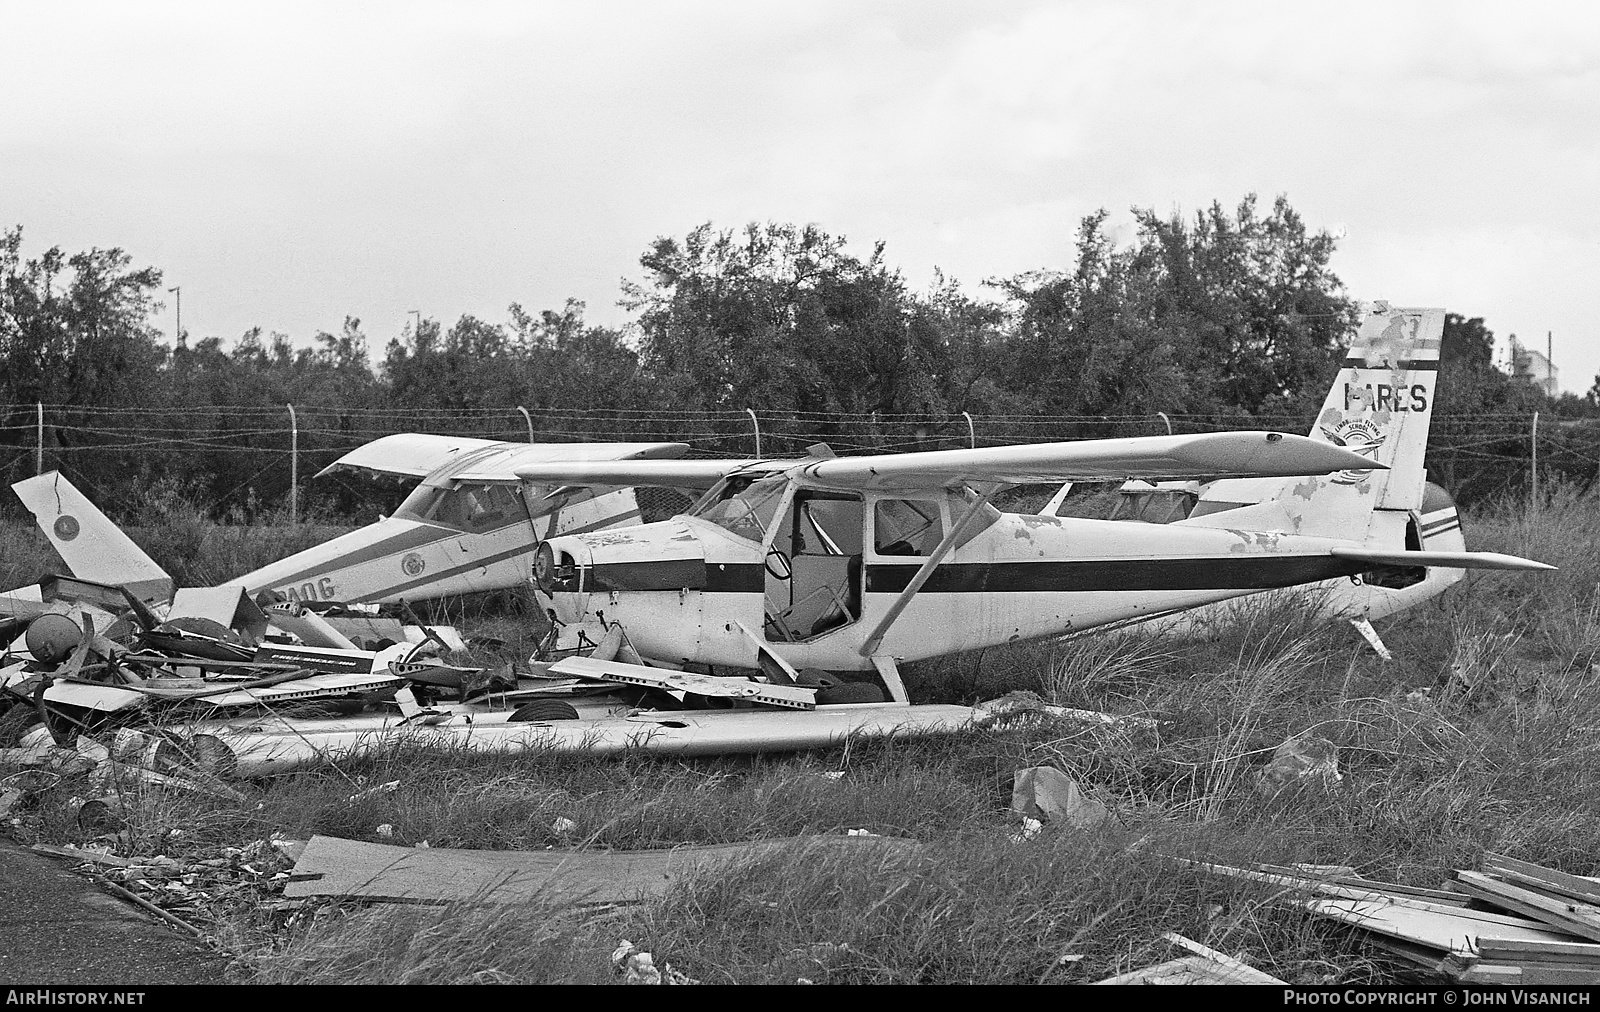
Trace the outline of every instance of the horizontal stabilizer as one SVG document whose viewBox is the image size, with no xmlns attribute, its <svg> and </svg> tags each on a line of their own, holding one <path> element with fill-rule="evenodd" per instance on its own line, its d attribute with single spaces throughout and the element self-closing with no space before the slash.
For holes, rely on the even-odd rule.
<svg viewBox="0 0 1600 1012">
<path fill-rule="evenodd" d="M 1546 564 L 1500 553 L 1480 552 L 1380 551 L 1376 550 L 1335 548 L 1330 551 L 1334 557 L 1355 561 L 1368 562 L 1374 565 L 1406 567 L 1429 566 L 1464 569 L 1520 570 L 1525 571 L 1554 571 L 1556 567 Z"/>
</svg>

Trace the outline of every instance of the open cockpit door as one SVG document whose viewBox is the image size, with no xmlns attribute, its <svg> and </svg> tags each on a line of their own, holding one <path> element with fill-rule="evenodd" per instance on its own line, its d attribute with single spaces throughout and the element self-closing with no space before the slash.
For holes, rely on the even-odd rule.
<svg viewBox="0 0 1600 1012">
<path fill-rule="evenodd" d="M 795 492 L 786 516 L 781 518 L 765 557 L 765 637 L 770 642 L 804 642 L 845 627 L 861 618 L 863 583 L 863 544 L 865 528 L 865 504 L 861 495 L 836 491 L 800 489 Z"/>
</svg>

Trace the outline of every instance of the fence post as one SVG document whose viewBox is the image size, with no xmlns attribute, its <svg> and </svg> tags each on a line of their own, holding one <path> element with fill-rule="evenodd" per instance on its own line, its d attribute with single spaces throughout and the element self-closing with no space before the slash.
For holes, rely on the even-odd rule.
<svg viewBox="0 0 1600 1012">
<path fill-rule="evenodd" d="M 975 430 L 972 418 L 968 412 L 964 411 L 961 413 L 966 420 L 969 430 L 969 448 L 975 448 Z"/>
<path fill-rule="evenodd" d="M 1163 421 L 1166 427 L 1166 431 L 1169 436 L 1173 434 L 1172 425 L 1169 418 L 1165 412 L 1158 411 L 1157 414 Z"/>
<path fill-rule="evenodd" d="M 41 474 L 43 469 L 44 412 L 42 402 L 36 402 L 37 416 L 36 443 L 36 464 L 35 475 Z"/>
<path fill-rule="evenodd" d="M 530 414 L 524 406 L 518 405 L 517 409 L 524 417 L 527 429 L 528 437 L 528 441 L 530 444 L 534 442 L 534 433 Z"/>
<path fill-rule="evenodd" d="M 1538 446 L 1537 439 L 1539 413 L 1536 409 L 1533 413 L 1531 432 L 1532 472 L 1530 507 L 1530 511 L 1537 510 L 1539 498 Z"/>
<path fill-rule="evenodd" d="M 746 410 L 750 417 L 754 428 L 755 442 L 755 455 L 758 459 L 762 456 L 761 451 L 761 436 L 757 417 L 753 409 L 747 408 Z"/>
<path fill-rule="evenodd" d="M 296 412 L 291 402 L 287 406 L 291 421 L 291 459 L 290 516 L 291 527 L 298 525 L 298 430 Z"/>
</svg>

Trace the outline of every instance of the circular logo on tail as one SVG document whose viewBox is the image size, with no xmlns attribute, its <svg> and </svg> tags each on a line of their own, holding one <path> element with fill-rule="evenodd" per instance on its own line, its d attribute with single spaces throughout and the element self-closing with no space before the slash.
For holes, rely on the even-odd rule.
<svg viewBox="0 0 1600 1012">
<path fill-rule="evenodd" d="M 1386 438 L 1376 425 L 1369 420 L 1352 418 L 1342 420 L 1331 427 L 1326 424 L 1321 425 L 1321 431 L 1329 441 L 1358 454 L 1375 459 Z M 1366 469 L 1342 471 L 1330 480 L 1338 484 L 1356 484 L 1366 479 L 1372 472 Z"/>
<path fill-rule="evenodd" d="M 413 578 L 422 574 L 426 567 L 425 561 L 420 554 L 413 552 L 403 557 L 401 564 L 403 572 L 408 576 Z"/>
<path fill-rule="evenodd" d="M 53 525 L 53 531 L 58 538 L 63 541 L 70 541 L 76 538 L 80 532 L 80 524 L 72 515 L 62 515 L 56 519 Z"/>
</svg>

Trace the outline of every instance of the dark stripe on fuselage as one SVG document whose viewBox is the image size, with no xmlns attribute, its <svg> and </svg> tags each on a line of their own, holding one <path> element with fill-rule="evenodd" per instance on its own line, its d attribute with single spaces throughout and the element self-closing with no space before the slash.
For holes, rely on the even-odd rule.
<svg viewBox="0 0 1600 1012">
<path fill-rule="evenodd" d="M 394 536 L 273 582 L 271 586 L 283 586 L 373 561 L 404 551 L 429 546 L 456 538 L 490 537 L 514 529 L 527 530 L 529 541 L 522 546 L 481 561 L 450 570 L 446 576 L 501 560 L 522 552 L 532 552 L 534 545 L 532 529 L 528 521 L 524 519 L 487 532 L 469 533 L 455 529 L 425 524 Z M 641 514 L 635 509 L 610 516 L 571 531 L 563 532 L 563 536 L 586 533 L 616 525 L 625 520 L 642 520 Z M 436 574 L 383 591 L 379 595 L 393 593 L 441 578 Z"/>
<path fill-rule="evenodd" d="M 1375 567 L 1361 562 L 1325 556 L 1258 555 L 1246 557 L 994 563 L 946 563 L 935 569 L 922 591 L 926 593 L 1011 593 L 1173 590 L 1249 590 L 1277 588 L 1359 573 Z M 766 577 L 762 565 L 707 564 L 702 587 L 671 581 L 669 572 L 684 573 L 680 563 L 632 563 L 631 583 L 655 583 L 654 589 L 700 589 L 715 593 L 764 593 Z M 900 593 L 920 568 L 918 564 L 873 564 L 866 566 L 868 593 Z M 657 577 L 638 572 L 656 566 L 674 566 Z M 591 573 L 586 573 L 586 589 L 601 589 Z"/>
<path fill-rule="evenodd" d="M 1189 590 L 1248 590 L 1284 587 L 1358 573 L 1371 567 L 1363 563 L 1326 556 L 1259 555 L 1239 557 L 1185 559 L 1097 560 L 942 565 L 931 574 L 922 592 L 943 593 L 985 593 Z M 904 590 L 920 567 L 916 565 L 872 565 L 867 568 L 869 593 L 898 593 Z"/>
<path fill-rule="evenodd" d="M 274 580 L 268 586 L 274 587 L 290 585 L 309 578 L 325 575 L 335 570 L 363 564 L 394 554 L 427 546 L 460 534 L 446 528 L 424 525 L 399 532 L 374 543 Z M 307 551 L 317 551 L 327 546 L 323 545 Z"/>
<path fill-rule="evenodd" d="M 424 575 L 416 579 L 366 594 L 362 599 L 367 600 L 374 598 L 395 595 L 419 586 L 450 578 L 472 570 L 486 567 L 518 556 L 530 554 L 528 546 L 521 545 L 512 549 L 490 556 L 479 558 L 461 565 L 440 572 Z"/>
<path fill-rule="evenodd" d="M 682 559 L 640 563 L 597 564 L 588 568 L 584 585 L 585 591 L 594 592 L 652 590 L 674 590 L 703 587 L 707 582 L 706 563 L 701 559 Z"/>
<path fill-rule="evenodd" d="M 1450 515 L 1425 524 L 1420 529 L 1422 534 L 1426 535 L 1432 532 L 1451 525 L 1460 526 L 1459 516 L 1452 512 Z"/>
<path fill-rule="evenodd" d="M 1371 366 L 1362 358 L 1346 358 L 1341 365 L 1345 368 L 1381 370 L 1385 371 L 1414 371 L 1437 372 L 1439 367 L 1438 360 L 1403 360 L 1394 366 Z"/>
</svg>

